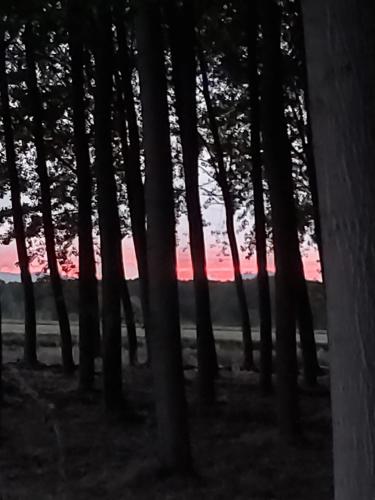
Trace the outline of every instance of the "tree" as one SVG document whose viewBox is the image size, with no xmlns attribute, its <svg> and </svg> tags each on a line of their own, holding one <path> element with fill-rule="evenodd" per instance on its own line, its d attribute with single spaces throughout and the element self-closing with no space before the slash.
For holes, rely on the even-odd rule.
<svg viewBox="0 0 375 500">
<path fill-rule="evenodd" d="M 82 388 L 91 388 L 94 378 L 94 360 L 96 348 L 100 341 L 99 309 L 95 261 L 92 231 L 92 178 L 88 139 L 86 129 L 85 89 L 84 78 L 84 50 L 82 34 L 82 27 L 84 23 L 84 13 L 81 2 L 71 0 L 68 6 L 67 18 L 69 26 L 69 44 L 71 63 L 73 120 L 78 187 L 78 228 L 79 250 L 79 312 L 80 384 Z"/>
<path fill-rule="evenodd" d="M 36 341 L 36 318 L 34 290 L 29 265 L 29 261 L 26 244 L 21 197 L 21 188 L 18 174 L 17 161 L 14 140 L 14 134 L 10 107 L 6 65 L 6 45 L 4 24 L 0 24 L 0 88 L 3 124 L 4 130 L 8 175 L 10 183 L 10 189 L 12 208 L 14 231 L 24 296 L 25 331 L 24 352 L 24 359 L 26 363 L 33 365 L 37 362 Z"/>
<path fill-rule="evenodd" d="M 195 37 L 194 30 L 194 14 L 191 3 L 185 1 L 180 8 L 173 1 L 168 4 L 169 22 L 176 108 L 179 124 L 183 154 L 183 163 L 185 179 L 187 212 L 188 217 L 191 254 L 194 278 L 194 285 L 196 316 L 199 393 L 201 401 L 207 403 L 214 401 L 215 397 L 214 378 L 217 372 L 217 358 L 211 318 L 210 298 L 206 267 L 204 234 L 199 194 L 198 163 L 199 149 L 197 128 L 196 79 Z"/>
<path fill-rule="evenodd" d="M 122 394 L 121 328 L 121 288 L 123 284 L 120 225 L 117 202 L 117 193 L 114 172 L 111 138 L 112 83 L 113 71 L 112 21 L 110 7 L 105 0 L 99 0 L 93 11 L 94 25 L 96 32 L 94 39 L 95 77 L 95 108 L 94 112 L 95 146 L 96 157 L 95 161 L 97 185 L 102 275 L 102 282 L 103 360 L 103 377 L 105 402 L 108 409 L 115 409 L 120 405 Z"/>
<path fill-rule="evenodd" d="M 130 365 L 134 366 L 137 362 L 137 356 L 138 344 L 134 314 L 124 270 L 123 271 L 123 283 L 121 293 L 123 308 L 127 327 L 129 360 Z M 118 116 L 119 126 L 119 133 L 123 158 L 125 165 L 129 159 L 128 130 L 127 132 L 126 114 L 122 89 L 121 77 L 117 69 L 115 73 L 116 92 L 117 96 L 116 104 L 116 108 Z M 131 215 L 133 231 L 137 231 L 137 224 L 135 224 L 133 200 L 132 205 Z M 128 200 L 129 198 L 129 194 L 134 187 L 127 181 L 127 186 Z M 141 286 L 141 298 L 144 293 L 144 287 Z M 117 55 L 117 59 L 120 59 L 120 55 L 118 51 Z M 143 196 L 143 183 L 142 185 L 142 198 Z M 134 198 L 131 194 L 130 198 Z M 121 228 L 119 228 L 120 234 L 121 232 Z M 133 242 L 135 239 L 133 235 Z M 146 253 L 146 246 L 144 250 Z"/>
<path fill-rule="evenodd" d="M 64 297 L 62 284 L 57 262 L 55 247 L 54 227 L 52 216 L 50 185 L 47 167 L 47 163 L 44 139 L 43 105 L 38 85 L 34 45 L 35 41 L 35 36 L 32 24 L 28 23 L 25 28 L 23 38 L 25 46 L 26 62 L 26 82 L 28 90 L 30 107 L 32 111 L 33 120 L 32 129 L 37 156 L 37 171 L 40 183 L 42 215 L 48 264 L 60 329 L 63 366 L 65 372 L 70 373 L 74 370 L 74 364 L 72 354 L 72 344 L 70 327 L 68 314 Z"/>
<path fill-rule="evenodd" d="M 125 276 L 124 263 L 122 258 L 121 273 L 121 297 L 122 305 L 124 313 L 127 332 L 128 342 L 129 364 L 132 366 L 136 365 L 137 361 L 137 351 L 138 345 L 136 328 L 134 312 L 132 304 L 127 280 Z M 121 242 L 121 229 L 119 225 L 118 232 L 120 240 Z"/>
<path fill-rule="evenodd" d="M 224 155 L 219 130 L 211 100 L 207 67 L 203 52 L 199 47 L 198 54 L 202 78 L 203 92 L 211 131 L 214 143 L 214 153 L 216 172 L 216 178 L 219 186 L 222 192 L 226 216 L 226 226 L 232 258 L 237 296 L 240 310 L 244 352 L 243 367 L 246 371 L 254 368 L 253 352 L 251 328 L 250 317 L 248 309 L 246 295 L 241 272 L 239 252 L 235 233 L 234 220 L 234 210 L 233 201 L 226 173 Z"/>
<path fill-rule="evenodd" d="M 307 73 L 306 58 L 304 38 L 304 32 L 301 7 L 301 0 L 297 0 L 294 5 L 297 15 L 297 25 L 296 29 L 297 33 L 297 50 L 299 50 L 301 68 L 301 84 L 303 92 L 306 115 L 306 136 L 303 142 L 305 153 L 307 170 L 312 201 L 313 209 L 313 214 L 315 229 L 315 236 L 318 249 L 323 279 L 324 281 L 324 265 L 322 245 L 321 228 L 319 204 L 319 197 L 316 174 L 315 157 L 313 147 L 312 127 L 311 123 L 309 90 L 307 80 Z"/>
<path fill-rule="evenodd" d="M 375 349 L 375 295 L 373 289 L 375 262 L 375 178 L 374 173 L 375 153 L 373 141 L 375 130 L 375 61 L 374 56 L 375 36 L 375 4 L 369 1 L 359 3 L 353 0 L 324 2 L 304 0 L 302 4 L 304 16 L 307 58 L 310 88 L 313 134 L 321 212 L 323 251 L 327 295 L 328 323 L 332 356 L 331 371 L 334 453 L 335 499 L 373 498 L 375 494 L 373 463 L 375 452 L 374 430 L 375 400 L 373 353 Z"/>
<path fill-rule="evenodd" d="M 278 8 L 272 0 L 259 0 L 258 5 L 263 37 L 262 60 L 263 64 L 261 86 L 261 113 L 263 152 L 265 167 L 269 185 L 272 216 L 273 239 L 276 271 L 275 282 L 276 350 L 277 391 L 280 431 L 286 435 L 292 435 L 297 431 L 299 418 L 297 386 L 296 327 L 296 286 L 295 259 L 297 252 L 298 241 L 295 236 L 296 226 L 296 217 L 293 196 L 293 182 L 289 174 L 288 139 L 285 133 L 285 121 L 282 99 L 282 89 L 280 67 L 280 22 Z"/>
<path fill-rule="evenodd" d="M 284 107 L 283 84 L 283 76 L 281 58 L 281 22 L 279 8 L 272 2 L 259 3 L 264 37 L 263 48 L 263 88 L 262 92 L 263 116 L 264 157 L 269 179 L 276 266 L 285 266 L 285 276 L 290 282 L 291 288 L 286 296 L 283 291 L 281 301 L 290 301 L 290 321 L 293 314 L 298 321 L 302 349 L 305 383 L 311 386 L 315 385 L 319 368 L 316 351 L 313 320 L 299 245 L 297 217 L 294 196 L 294 188 L 290 147 Z M 287 253 L 282 263 L 279 259 L 279 253 Z M 296 343 L 290 339 L 289 347 L 291 356 L 292 345 Z M 290 337 L 295 330 L 294 326 L 290 331 Z M 283 304 L 280 309 L 286 310 Z"/>
<path fill-rule="evenodd" d="M 149 269 L 151 269 L 149 290 L 150 296 L 151 361 L 154 380 L 154 394 L 156 405 L 159 441 L 159 451 L 163 467 L 184 472 L 191 468 L 191 460 L 181 350 L 178 295 L 176 269 L 174 205 L 167 94 L 163 41 L 159 3 L 152 0 L 146 0 L 142 2 L 134 2 L 136 22 L 136 39 L 138 51 L 138 66 L 140 79 L 146 171 L 147 254 Z"/>
<path fill-rule="evenodd" d="M 266 222 L 265 216 L 261 146 L 261 133 L 259 91 L 258 60 L 257 44 L 258 34 L 258 14 L 255 4 L 252 9 L 248 9 L 249 18 L 248 39 L 248 56 L 249 90 L 250 119 L 251 133 L 251 173 L 254 201 L 255 237 L 257 264 L 257 277 L 260 324 L 260 385 L 262 390 L 267 393 L 272 390 L 272 322 L 269 280 L 267 269 L 267 255 Z"/>
<path fill-rule="evenodd" d="M 122 138 L 124 160 L 126 172 L 125 177 L 134 245 L 140 282 L 140 291 L 146 338 L 147 345 L 149 344 L 148 321 L 148 272 L 146 241 L 145 212 L 144 189 L 142 178 L 140 159 L 140 143 L 139 134 L 132 82 L 132 71 L 127 39 L 126 27 L 122 2 L 116 2 L 114 9 L 115 22 L 118 47 L 118 71 L 119 77 L 117 87 L 119 102 L 120 123 L 126 128 L 126 119 L 129 145 L 124 146 L 126 129 L 122 131 Z"/>
</svg>

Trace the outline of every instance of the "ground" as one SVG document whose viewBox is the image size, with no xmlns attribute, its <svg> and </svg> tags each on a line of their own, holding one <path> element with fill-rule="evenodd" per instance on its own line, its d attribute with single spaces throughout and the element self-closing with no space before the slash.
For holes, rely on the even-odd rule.
<svg viewBox="0 0 375 500">
<path fill-rule="evenodd" d="M 213 410 L 202 414 L 195 400 L 194 368 L 185 371 L 195 469 L 195 474 L 186 478 L 163 476 L 158 469 L 152 394 L 152 381 L 148 369 L 124 367 L 126 406 L 122 414 L 107 414 L 103 408 L 99 380 L 97 390 L 84 396 L 78 392 L 76 377 L 65 378 L 58 366 L 44 366 L 36 371 L 28 370 L 15 360 L 20 354 L 20 340 L 15 333 L 5 335 L 5 405 L 1 414 L 0 473 L 0 499 L 53 499 L 76 500 L 96 499 L 151 500 L 243 500 L 332 500 L 331 436 L 327 379 L 321 379 L 322 388 L 313 392 L 301 389 L 301 404 L 304 434 L 294 444 L 285 444 L 279 438 L 276 426 L 275 398 L 260 396 L 255 375 L 239 371 L 237 362 L 240 358 L 239 343 L 220 340 L 218 347 L 220 362 L 223 366 L 218 383 L 218 403 Z M 52 335 L 47 334 L 39 348 L 45 358 L 58 356 Z M 184 358 L 187 368 L 194 358 L 194 342 L 185 340 Z"/>
</svg>

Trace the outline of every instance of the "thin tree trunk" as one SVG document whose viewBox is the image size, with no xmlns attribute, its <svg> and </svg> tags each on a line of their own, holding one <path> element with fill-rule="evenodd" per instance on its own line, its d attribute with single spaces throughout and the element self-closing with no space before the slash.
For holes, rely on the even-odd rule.
<svg viewBox="0 0 375 500">
<path fill-rule="evenodd" d="M 127 331 L 128 342 L 129 364 L 134 367 L 137 363 L 137 353 L 138 345 L 136 328 L 133 307 L 131 302 L 127 280 L 124 275 L 122 282 L 121 293 L 121 297 L 125 319 Z"/>
<path fill-rule="evenodd" d="M 304 39 L 304 32 L 302 16 L 301 0 L 297 0 L 295 3 L 299 20 L 300 37 L 298 38 L 301 44 L 300 49 L 302 60 L 302 73 L 301 77 L 307 122 L 306 127 L 306 141 L 305 146 L 306 164 L 310 190 L 313 206 L 313 214 L 315 229 L 315 233 L 323 279 L 324 282 L 324 267 L 322 243 L 321 230 L 319 203 L 319 197 L 316 173 L 315 157 L 313 147 L 313 141 L 311 120 L 310 111 L 310 99 L 307 78 L 306 53 Z"/>
<path fill-rule="evenodd" d="M 182 362 L 176 263 L 174 201 L 171 154 L 169 136 L 169 124 L 163 41 L 159 4 L 151 0 L 142 2 L 134 2 L 136 13 L 136 35 L 138 51 L 138 64 L 140 77 L 146 168 L 147 251 L 149 269 L 153 269 L 150 275 L 150 295 L 151 361 L 154 378 L 154 393 L 158 426 L 159 444 L 158 448 L 163 467 L 185 473 L 191 469 L 191 458 Z"/>
<path fill-rule="evenodd" d="M 2 306 L 0 301 L 0 441 L 1 439 L 1 435 L 2 431 L 1 426 L 1 407 L 3 404 L 4 395 L 3 380 L 3 337 L 2 332 L 3 328 L 2 323 Z"/>
<path fill-rule="evenodd" d="M 148 300 L 148 287 L 149 275 L 147 259 L 147 251 L 145 217 L 144 187 L 142 179 L 140 159 L 140 140 L 134 99 L 130 61 L 128 50 L 126 29 L 123 9 L 123 5 L 116 3 L 115 8 L 115 20 L 118 48 L 120 78 L 118 91 L 123 99 L 124 118 L 120 118 L 126 127 L 124 119 L 127 118 L 129 145 L 126 158 L 126 174 L 125 179 L 127 191 L 134 247 L 135 251 L 140 282 L 140 293 L 147 346 L 149 352 Z"/>
<path fill-rule="evenodd" d="M 304 372 L 304 378 L 306 385 L 311 387 L 317 384 L 317 376 L 320 371 L 317 355 L 314 328 L 314 321 L 304 270 L 302 259 L 299 247 L 297 247 L 298 251 L 296 254 L 297 270 L 297 290 L 296 294 L 297 302 L 297 318 L 302 352 Z M 298 238 L 298 233 L 296 237 Z"/>
<path fill-rule="evenodd" d="M 58 267 L 55 248 L 55 241 L 51 202 L 50 184 L 47 167 L 44 139 L 43 108 L 40 92 L 38 87 L 34 49 L 34 36 L 31 24 L 26 24 L 24 35 L 24 40 L 26 52 L 26 60 L 27 72 L 26 81 L 29 95 L 33 118 L 33 123 L 32 127 L 37 155 L 37 171 L 40 183 L 42 208 L 42 214 L 45 237 L 47 258 L 52 288 L 54 296 L 59 324 L 60 330 L 63 367 L 65 372 L 70 373 L 74 370 L 74 364 L 72 354 L 72 341 L 68 314 L 64 297 L 62 283 Z"/>
<path fill-rule="evenodd" d="M 257 280 L 260 322 L 260 385 L 263 392 L 268 393 L 272 391 L 272 318 L 269 279 L 267 268 L 267 245 L 263 182 L 260 131 L 261 126 L 260 119 L 259 84 L 257 50 L 258 26 L 258 18 L 256 6 L 249 10 L 249 22 L 248 43 L 250 119 L 251 133 L 251 150 L 252 168 L 251 175 L 253 188 L 254 204 L 255 234 L 257 265 Z"/>
<path fill-rule="evenodd" d="M 245 291 L 241 272 L 239 252 L 235 234 L 233 201 L 231 195 L 226 174 L 224 159 L 224 155 L 220 138 L 219 131 L 211 100 L 206 63 L 201 49 L 198 50 L 203 87 L 203 92 L 207 110 L 211 131 L 213 137 L 217 167 L 217 180 L 223 196 L 226 218 L 226 225 L 233 265 L 236 290 L 241 318 L 241 324 L 243 340 L 244 357 L 243 362 L 243 369 L 250 370 L 254 368 L 252 337 L 250 319 Z"/>
<path fill-rule="evenodd" d="M 297 264 L 295 260 L 298 252 L 298 238 L 296 238 L 296 216 L 293 195 L 293 183 L 290 175 L 290 167 L 288 147 L 288 139 L 285 133 L 286 128 L 282 99 L 280 48 L 280 22 L 278 8 L 272 0 L 258 0 L 259 15 L 262 28 L 263 39 L 262 60 L 263 66 L 261 82 L 261 119 L 264 163 L 269 184 L 272 216 L 274 252 L 276 272 L 275 282 L 276 322 L 276 360 L 278 411 L 280 432 L 289 438 L 298 430 L 299 420 L 296 343 L 296 293 L 297 287 L 296 268 Z"/>
<path fill-rule="evenodd" d="M 75 0 L 71 0 L 68 11 L 69 33 L 69 44 L 71 61 L 72 93 L 74 137 L 77 168 L 78 192 L 78 227 L 79 249 L 79 308 L 80 386 L 84 389 L 91 388 L 94 380 L 94 362 L 96 347 L 100 340 L 99 306 L 92 229 L 92 179 L 88 140 L 86 129 L 84 83 L 84 52 L 83 41 L 81 37 L 81 24 L 83 20 L 83 14 L 79 9 Z"/>
<path fill-rule="evenodd" d="M 176 107 L 179 123 L 183 154 L 183 164 L 185 177 L 187 210 L 189 227 L 190 245 L 194 279 L 197 336 L 199 396 L 202 403 L 212 403 L 215 399 L 215 393 L 214 378 L 217 373 L 217 358 L 212 326 L 209 288 L 206 269 L 205 244 L 199 194 L 199 185 L 198 162 L 199 151 L 197 127 L 196 92 L 196 64 L 195 51 L 194 16 L 192 5 L 185 2 L 180 8 L 170 3 L 168 7 L 172 56 L 173 74 L 176 102 Z"/>
<path fill-rule="evenodd" d="M 138 342 L 133 308 L 129 292 L 128 284 L 125 276 L 124 265 L 123 261 L 121 279 L 122 283 L 121 290 L 121 297 L 127 332 L 128 342 L 129 364 L 134 367 L 137 363 Z M 129 156 L 129 151 L 125 113 L 124 103 L 118 71 L 115 71 L 116 93 L 117 95 L 116 108 L 119 120 L 119 133 L 123 158 L 124 159 L 125 164 Z M 119 226 L 118 231 L 121 240 L 121 229 Z"/>
<path fill-rule="evenodd" d="M 332 398 L 335 500 L 375 499 L 374 459 L 375 455 L 374 429 L 375 425 L 375 367 L 373 354 L 375 350 L 375 296 L 374 292 L 375 270 L 375 151 L 374 147 L 375 127 L 375 30 L 375 3 L 369 0 L 361 2 L 352 0 L 313 1 L 303 0 L 303 8 L 311 102 L 311 111 L 321 214 L 323 251 L 327 297 L 328 323 L 331 352 L 331 394 Z"/>
<path fill-rule="evenodd" d="M 121 249 L 120 225 L 117 202 L 117 195 L 112 154 L 111 130 L 112 84 L 113 65 L 112 28 L 110 7 L 105 0 L 99 0 L 94 26 L 96 31 L 94 54 L 95 60 L 95 108 L 94 115 L 95 127 L 96 173 L 98 197 L 99 224 L 101 248 L 102 280 L 103 358 L 103 376 L 105 403 L 108 409 L 116 409 L 121 402 L 122 394 L 121 328 L 121 294 L 123 271 Z"/>
<path fill-rule="evenodd" d="M 33 365 L 37 362 L 36 341 L 36 320 L 35 301 L 33 284 L 29 266 L 29 261 L 26 244 L 21 197 L 21 189 L 18 175 L 16 155 L 14 143 L 14 135 L 9 100 L 9 96 L 6 69 L 6 49 L 5 34 L 2 27 L 0 27 L 0 90 L 7 162 L 8 173 L 10 184 L 11 198 L 13 219 L 18 258 L 24 295 L 25 332 L 24 351 L 24 359 L 27 364 Z"/>
<path fill-rule="evenodd" d="M 123 271 L 123 283 L 121 291 L 122 302 L 127 329 L 128 342 L 129 362 L 131 366 L 137 365 L 137 355 L 138 345 L 135 321 L 133 308 L 130 297 L 127 281 Z M 119 75 L 118 71 L 116 71 L 116 80 L 117 100 L 116 105 L 119 121 L 119 133 L 123 158 L 126 165 L 129 157 L 129 150 L 127 134 L 126 117 L 125 113 L 124 100 L 122 93 Z M 141 290 L 141 297 L 142 295 L 142 285 L 140 282 Z M 129 193 L 129 183 L 127 186 Z"/>
</svg>

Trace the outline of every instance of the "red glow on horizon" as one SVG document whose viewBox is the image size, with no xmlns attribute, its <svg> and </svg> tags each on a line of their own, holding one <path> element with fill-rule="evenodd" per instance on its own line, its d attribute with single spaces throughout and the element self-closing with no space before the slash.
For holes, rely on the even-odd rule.
<svg viewBox="0 0 375 500">
<path fill-rule="evenodd" d="M 217 250 L 210 248 L 207 252 L 207 272 L 210 280 L 221 281 L 232 281 L 234 277 L 232 265 L 230 256 L 225 256 L 218 254 Z M 19 269 L 16 264 L 17 260 L 16 248 L 13 242 L 10 246 L 0 246 L 0 272 L 13 273 L 19 273 Z M 193 275 L 190 254 L 189 250 L 179 248 L 177 252 L 177 271 L 178 279 L 184 281 L 193 279 Z M 132 239 L 126 238 L 123 243 L 123 253 L 125 265 L 125 271 L 127 278 L 132 279 L 138 277 L 137 268 Z M 303 258 L 306 278 L 310 280 L 321 280 L 320 266 L 317 257 L 316 252 L 310 250 Z M 255 275 L 257 271 L 255 255 L 250 260 L 242 258 L 241 263 L 241 270 L 243 275 L 250 274 Z M 274 273 L 274 264 L 272 256 L 269 256 L 268 263 L 268 270 Z M 40 272 L 40 266 L 32 265 L 31 270 L 35 273 Z M 72 277 L 77 276 L 77 272 L 74 271 L 68 274 Z"/>
</svg>

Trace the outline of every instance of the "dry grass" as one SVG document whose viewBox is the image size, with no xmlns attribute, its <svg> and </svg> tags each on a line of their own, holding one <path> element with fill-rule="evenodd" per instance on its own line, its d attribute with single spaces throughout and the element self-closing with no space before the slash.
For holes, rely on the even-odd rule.
<svg viewBox="0 0 375 500">
<path fill-rule="evenodd" d="M 255 375 L 235 371 L 223 371 L 218 384 L 218 405 L 203 416 L 196 404 L 194 382 L 187 384 L 193 450 L 197 474 L 186 478 L 161 476 L 156 459 L 157 454 L 150 374 L 146 368 L 126 369 L 124 374 L 127 411 L 120 415 L 107 415 L 103 409 L 100 388 L 88 395 L 82 395 L 76 390 L 77 380 L 64 378 L 58 367 L 48 367 L 32 372 L 18 364 L 11 364 L 5 367 L 6 393 L 6 405 L 2 412 L 2 438 L 0 448 L 0 491 L 2 499 L 48 499 L 85 500 L 89 499 L 160 500 L 198 500 L 203 499 L 226 500 L 328 500 L 332 498 L 331 477 L 331 444 L 328 393 L 300 394 L 305 433 L 294 446 L 282 444 L 277 434 L 274 397 L 262 397 L 258 392 Z M 240 357 L 241 353 L 225 349 L 225 345 L 220 345 L 219 353 L 221 363 L 227 364 Z M 194 381 L 194 371 L 190 370 L 186 377 Z M 191 355 L 194 346 L 190 344 Z"/>
</svg>

